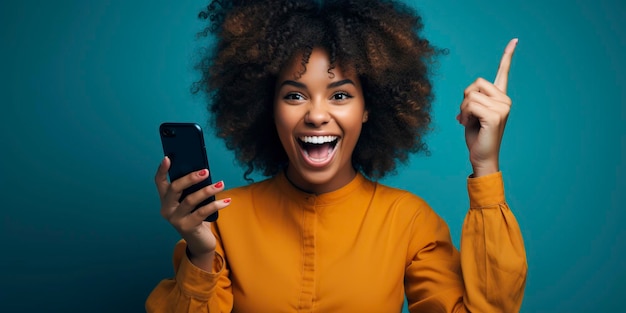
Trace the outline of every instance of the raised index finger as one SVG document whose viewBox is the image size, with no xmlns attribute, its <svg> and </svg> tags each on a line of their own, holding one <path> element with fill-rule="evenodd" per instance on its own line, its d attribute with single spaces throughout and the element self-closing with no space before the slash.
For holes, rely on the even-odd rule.
<svg viewBox="0 0 626 313">
<path fill-rule="evenodd" d="M 516 46 L 518 42 L 518 38 L 513 38 L 507 45 L 504 51 L 497 73 L 496 77 L 494 81 L 494 85 L 503 92 L 506 93 L 508 80 L 508 76 L 510 68 L 512 57 Z"/>
</svg>

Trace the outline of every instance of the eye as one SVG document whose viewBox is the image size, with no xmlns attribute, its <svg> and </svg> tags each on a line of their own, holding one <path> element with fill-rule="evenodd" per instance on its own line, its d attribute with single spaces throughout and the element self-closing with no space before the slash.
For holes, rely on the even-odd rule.
<svg viewBox="0 0 626 313">
<path fill-rule="evenodd" d="M 285 100 L 293 100 L 297 101 L 300 100 L 304 100 L 304 96 L 302 94 L 298 93 L 288 93 L 282 98 Z"/>
<path fill-rule="evenodd" d="M 333 100 L 346 100 L 352 98 L 353 98 L 353 96 L 345 92 L 338 92 L 332 95 L 332 97 Z"/>
</svg>

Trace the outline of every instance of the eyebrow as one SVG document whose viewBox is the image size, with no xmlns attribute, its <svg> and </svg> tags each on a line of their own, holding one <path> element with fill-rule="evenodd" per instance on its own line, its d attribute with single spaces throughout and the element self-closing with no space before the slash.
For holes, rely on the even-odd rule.
<svg viewBox="0 0 626 313">
<path fill-rule="evenodd" d="M 330 89 L 339 87 L 346 84 L 350 84 L 355 85 L 353 81 L 349 79 L 346 79 L 328 84 L 327 89 Z M 290 80 L 286 80 L 281 83 L 280 88 L 281 88 L 286 85 L 295 86 L 293 87 L 305 89 L 308 87 L 304 84 L 296 81 Z"/>
<path fill-rule="evenodd" d="M 326 87 L 329 89 L 339 87 L 346 84 L 350 84 L 355 85 L 353 81 L 349 79 L 345 79 L 343 80 L 331 83 Z"/>
</svg>

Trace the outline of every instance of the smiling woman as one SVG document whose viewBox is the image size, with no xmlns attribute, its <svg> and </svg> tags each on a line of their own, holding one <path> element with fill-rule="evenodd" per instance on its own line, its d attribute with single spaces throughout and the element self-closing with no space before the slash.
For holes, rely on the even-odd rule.
<svg viewBox="0 0 626 313">
<path fill-rule="evenodd" d="M 447 225 L 419 196 L 373 181 L 394 171 L 397 162 L 404 162 L 409 154 L 425 150 L 422 138 L 430 122 L 431 87 L 428 68 L 437 52 L 419 33 L 422 26 L 418 14 L 394 1 L 361 1 L 270 0 L 264 1 L 213 1 L 201 15 L 213 22 L 206 28 L 217 35 L 218 42 L 200 65 L 204 75 L 199 87 L 211 96 L 210 112 L 214 127 L 247 170 L 245 176 L 257 170 L 270 177 L 266 180 L 226 191 L 223 180 L 197 191 L 179 202 L 181 191 L 205 179 L 207 170 L 196 171 L 170 183 L 167 179 L 170 159 L 164 158 L 155 178 L 161 201 L 161 213 L 183 237 L 174 250 L 175 278 L 163 280 L 150 294 L 145 307 L 150 312 L 400 312 L 406 295 L 410 312 L 514 312 L 520 309 L 526 278 L 526 257 L 519 227 L 504 198 L 502 177 L 499 171 L 499 148 L 511 102 L 506 92 L 510 62 L 518 40 L 512 40 L 506 48 L 494 84 L 480 78 L 466 88 L 458 119 L 465 129 L 473 172 L 467 182 L 471 205 L 463 232 L 461 253 L 453 246 Z M 218 199 L 192 212 L 198 203 L 214 195 Z M 217 222 L 203 222 L 206 217 L 221 209 Z"/>
<path fill-rule="evenodd" d="M 306 71 L 299 76 L 303 56 L 296 57 L 283 70 L 277 80 L 278 86 L 274 102 L 274 117 L 279 138 L 288 156 L 289 162 L 286 175 L 293 184 L 306 191 L 317 194 L 333 191 L 349 183 L 355 177 L 356 172 L 352 164 L 352 154 L 361 133 L 361 125 L 368 119 L 363 94 L 359 80 L 354 72 L 349 75 L 343 73 L 340 67 L 332 69 L 328 53 L 321 48 L 315 48 L 311 53 Z"/>
<path fill-rule="evenodd" d="M 247 168 L 246 177 L 256 170 L 267 176 L 275 175 L 286 167 L 289 159 L 276 135 L 272 109 L 279 75 L 290 75 L 284 78 L 294 82 L 312 66 L 309 61 L 313 48 L 318 48 L 328 54 L 326 74 L 338 75 L 333 69 L 338 66 L 360 86 L 367 111 L 378 117 L 365 125 L 352 154 L 353 167 L 368 176 L 378 179 L 394 171 L 398 162 L 405 162 L 410 154 L 427 150 L 422 138 L 427 131 L 430 121 L 430 109 L 433 98 L 429 66 L 440 51 L 417 33 L 422 29 L 421 18 L 405 5 L 386 1 L 326 1 L 322 8 L 314 1 L 252 1 L 215 1 L 200 15 L 213 21 L 204 32 L 214 31 L 219 42 L 198 66 L 204 75 L 197 87 L 213 97 L 210 106 L 211 120 L 229 149 L 234 149 L 238 161 Z"/>
</svg>

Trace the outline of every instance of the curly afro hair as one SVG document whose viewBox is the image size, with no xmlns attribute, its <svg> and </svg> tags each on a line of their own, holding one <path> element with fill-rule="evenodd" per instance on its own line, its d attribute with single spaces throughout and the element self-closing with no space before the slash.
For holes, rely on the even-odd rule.
<svg viewBox="0 0 626 313">
<path fill-rule="evenodd" d="M 428 150 L 422 138 L 429 129 L 431 104 L 433 97 L 430 70 L 436 56 L 441 52 L 419 35 L 423 26 L 419 15 L 407 6 L 393 1 L 377 0 L 247 0 L 231 1 L 215 0 L 198 15 L 209 22 L 201 35 L 214 35 L 217 41 L 196 66 L 203 74 L 195 89 L 209 95 L 210 124 L 217 130 L 217 136 L 224 139 L 228 149 L 234 150 L 237 160 L 247 168 L 244 177 L 249 180 L 250 173 L 258 171 L 267 176 L 275 175 L 288 164 L 288 158 L 278 138 L 273 119 L 273 105 L 276 80 L 281 69 L 296 55 L 302 54 L 303 72 L 314 46 L 328 50 L 332 67 L 338 66 L 355 70 L 360 80 L 370 118 L 364 125 L 352 157 L 353 167 L 370 178 L 378 179 L 395 172 L 397 162 L 406 163 L 409 154 Z"/>
</svg>

